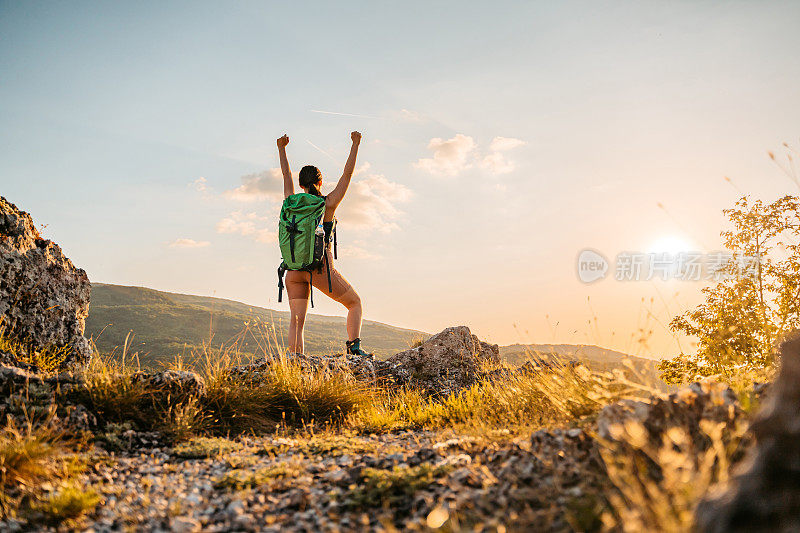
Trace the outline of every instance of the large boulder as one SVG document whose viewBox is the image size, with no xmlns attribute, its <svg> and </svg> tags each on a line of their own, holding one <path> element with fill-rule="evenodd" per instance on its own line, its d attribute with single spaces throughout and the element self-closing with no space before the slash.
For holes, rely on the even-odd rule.
<svg viewBox="0 0 800 533">
<path fill-rule="evenodd" d="M 0 318 L 5 336 L 18 340 L 34 351 L 46 349 L 66 349 L 65 365 L 86 362 L 91 354 L 90 344 L 83 335 L 90 297 L 90 283 L 84 270 L 76 268 L 55 243 L 41 238 L 30 215 L 0 196 Z"/>
<path fill-rule="evenodd" d="M 427 394 L 436 396 L 452 394 L 472 385 L 487 374 L 488 367 L 500 365 L 499 346 L 483 342 L 470 332 L 466 325 L 448 328 L 424 341 L 421 345 L 396 354 L 387 360 L 400 381 L 407 382 L 410 386 L 424 390 Z"/>
<path fill-rule="evenodd" d="M 703 502 L 698 508 L 697 519 L 698 530 L 705 532 L 751 531 L 800 531 L 800 330 L 796 332 L 781 345 L 781 368 L 777 379 L 771 387 L 764 406 L 755 419 L 751 427 L 756 443 L 744 465 L 743 471 L 736 476 L 727 491 Z"/>
</svg>

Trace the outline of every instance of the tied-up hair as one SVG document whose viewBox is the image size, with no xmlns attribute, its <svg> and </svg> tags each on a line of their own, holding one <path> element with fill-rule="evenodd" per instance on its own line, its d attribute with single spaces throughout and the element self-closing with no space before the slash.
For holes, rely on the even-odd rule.
<svg viewBox="0 0 800 533">
<path fill-rule="evenodd" d="M 307 188 L 309 193 L 318 196 L 322 196 L 317 184 L 321 179 L 321 172 L 317 167 L 310 165 L 306 165 L 300 170 L 299 177 L 299 183 L 301 187 Z"/>
</svg>

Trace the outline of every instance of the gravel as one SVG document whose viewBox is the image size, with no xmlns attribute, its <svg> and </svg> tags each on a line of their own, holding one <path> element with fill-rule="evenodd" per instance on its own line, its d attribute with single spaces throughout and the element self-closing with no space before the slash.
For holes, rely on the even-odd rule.
<svg viewBox="0 0 800 533">
<path fill-rule="evenodd" d="M 96 451 L 85 480 L 105 500 L 82 525 L 97 533 L 120 530 L 193 532 L 252 531 L 355 531 L 388 529 L 423 530 L 443 524 L 478 531 L 516 530 L 571 531 L 576 501 L 601 502 L 606 483 L 592 440 L 582 429 L 537 431 L 532 437 L 497 440 L 423 432 L 362 436 L 325 435 L 304 439 L 249 437 L 234 440 L 233 451 L 202 459 L 180 459 L 168 448 L 154 448 L 119 454 Z M 423 481 L 405 484 L 413 472 Z M 369 500 L 383 503 L 369 506 Z"/>
</svg>

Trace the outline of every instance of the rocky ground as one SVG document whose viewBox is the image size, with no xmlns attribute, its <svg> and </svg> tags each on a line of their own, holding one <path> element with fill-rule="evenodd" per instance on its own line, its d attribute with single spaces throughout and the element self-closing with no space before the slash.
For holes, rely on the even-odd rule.
<svg viewBox="0 0 800 533">
<path fill-rule="evenodd" d="M 669 431 L 679 427 L 694 439 L 697 451 L 710 447 L 698 428 L 705 422 L 734 425 L 744 419 L 736 398 L 725 385 L 697 384 L 676 394 L 649 402 L 624 402 L 607 407 L 583 428 L 547 429 L 513 435 L 503 429 L 466 435 L 451 431 L 405 431 L 379 435 L 359 435 L 354 432 L 329 430 L 318 434 L 298 430 L 278 429 L 274 435 L 233 438 L 196 437 L 171 447 L 157 433 L 138 432 L 120 425 L 97 433 L 93 445 L 83 458 L 89 465 L 79 481 L 99 494 L 102 503 L 71 528 L 94 531 L 321 531 L 414 530 L 527 531 L 576 531 L 599 530 L 602 518 L 614 520 L 607 496 L 616 492 L 600 452 L 639 454 L 615 433 L 615 428 L 638 425 L 651 442 L 660 442 Z M 8 520 L 0 522 L 0 530 L 24 530 L 42 528 L 42 523 Z M 621 448 L 613 448 L 614 439 L 620 439 Z"/>
<path fill-rule="evenodd" d="M 603 475 L 591 440 L 582 429 L 533 433 L 532 438 L 512 439 L 456 436 L 426 432 L 408 432 L 379 436 L 322 435 L 309 438 L 274 437 L 227 439 L 199 439 L 174 447 L 143 447 L 134 452 L 95 452 L 85 481 L 103 497 L 103 503 L 81 526 L 91 531 L 362 531 L 366 529 L 424 530 L 448 524 L 451 529 L 568 531 L 596 524 L 602 507 Z M 0 522 L 0 529 L 22 530 L 22 522 Z"/>
</svg>

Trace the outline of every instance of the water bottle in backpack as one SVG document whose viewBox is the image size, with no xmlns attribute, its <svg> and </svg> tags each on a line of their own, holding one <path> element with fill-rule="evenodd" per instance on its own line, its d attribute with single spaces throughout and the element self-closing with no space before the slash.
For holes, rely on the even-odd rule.
<svg viewBox="0 0 800 533">
<path fill-rule="evenodd" d="M 322 219 L 321 217 L 319 222 L 315 229 L 314 236 L 315 236 L 314 243 L 314 266 L 318 268 L 322 266 L 325 252 L 325 233 Z"/>
</svg>

